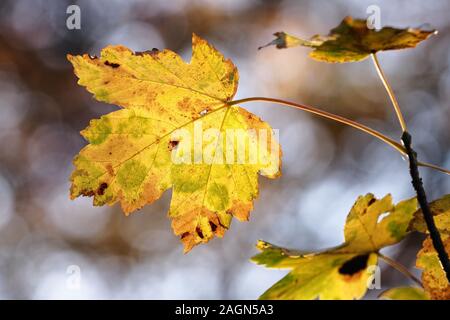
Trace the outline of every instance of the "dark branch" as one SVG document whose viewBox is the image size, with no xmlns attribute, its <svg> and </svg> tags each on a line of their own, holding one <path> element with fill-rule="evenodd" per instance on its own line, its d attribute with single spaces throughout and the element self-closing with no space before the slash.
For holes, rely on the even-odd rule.
<svg viewBox="0 0 450 320">
<path fill-rule="evenodd" d="M 422 179 L 420 178 L 417 161 L 417 154 L 412 148 L 412 139 L 410 134 L 405 131 L 402 136 L 402 140 L 407 153 L 409 160 L 410 174 L 412 178 L 412 184 L 417 194 L 417 199 L 421 208 L 433 245 L 438 254 L 439 259 L 446 274 L 447 278 L 450 284 L 450 262 L 439 232 L 435 224 L 433 216 L 430 210 L 423 185 Z"/>
</svg>

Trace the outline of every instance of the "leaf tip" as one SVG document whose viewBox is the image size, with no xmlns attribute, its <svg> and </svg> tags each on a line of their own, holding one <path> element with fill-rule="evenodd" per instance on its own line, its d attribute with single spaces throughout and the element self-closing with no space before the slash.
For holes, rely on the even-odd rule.
<svg viewBox="0 0 450 320">
<path fill-rule="evenodd" d="M 195 33 L 193 31 L 192 36 L 192 44 L 194 44 L 194 45 L 205 41 L 204 39 L 199 36 Z"/>
<path fill-rule="evenodd" d="M 258 250 L 263 251 L 271 246 L 270 245 L 268 242 L 267 242 L 263 240 L 259 239 L 256 244 L 255 246 Z"/>
<path fill-rule="evenodd" d="M 287 48 L 286 39 L 286 33 L 284 32 L 276 32 L 272 35 L 275 36 L 275 39 L 268 43 L 259 47 L 258 46 L 258 50 L 274 45 L 275 47 L 279 49 L 283 48 Z"/>
</svg>

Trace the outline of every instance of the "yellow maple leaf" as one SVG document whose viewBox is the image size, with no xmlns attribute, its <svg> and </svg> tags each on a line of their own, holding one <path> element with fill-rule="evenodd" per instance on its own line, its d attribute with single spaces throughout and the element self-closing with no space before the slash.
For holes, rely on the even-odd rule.
<svg viewBox="0 0 450 320">
<path fill-rule="evenodd" d="M 437 228 L 441 234 L 450 235 L 450 195 L 445 195 L 440 198 L 429 203 L 429 207 L 435 223 Z M 410 223 L 409 229 L 423 233 L 428 233 L 427 227 L 424 219 L 422 210 L 420 209 L 414 213 L 414 219 Z"/>
<path fill-rule="evenodd" d="M 417 253 L 416 267 L 422 270 L 422 280 L 425 291 L 429 294 L 432 299 L 442 299 L 446 300 L 450 299 L 450 286 L 443 268 L 430 236 L 427 236 L 423 243 L 421 250 Z M 439 232 L 446 251 L 450 256 L 450 195 L 444 195 L 444 196 L 428 204 L 436 226 Z M 409 229 L 427 234 L 429 233 L 424 219 L 422 210 L 420 209 L 415 212 L 413 220 L 410 223 Z"/>
<path fill-rule="evenodd" d="M 422 247 L 417 254 L 416 267 L 422 270 L 422 281 L 425 291 L 429 294 L 432 299 L 441 299 L 446 300 L 450 299 L 450 285 L 437 253 L 434 247 L 430 235 L 423 242 Z M 428 204 L 435 224 L 438 230 L 446 251 L 450 256 L 450 195 L 447 194 L 433 201 Z M 414 217 L 409 224 L 409 230 L 429 234 L 421 208 L 414 213 Z"/>
<path fill-rule="evenodd" d="M 417 208 L 417 202 L 415 198 L 400 202 L 394 206 L 392 202 L 392 197 L 388 195 L 378 200 L 371 193 L 358 198 L 347 216 L 346 223 L 344 230 L 345 243 L 337 247 L 317 252 L 304 253 L 300 251 L 284 249 L 262 241 L 258 242 L 257 247 L 262 252 L 252 258 L 255 263 L 271 268 L 286 268 L 292 271 L 266 291 L 260 299 L 358 299 L 363 297 L 374 278 L 378 257 L 378 251 L 384 247 L 397 243 L 403 239 L 408 232 L 408 226 Z"/>
<path fill-rule="evenodd" d="M 135 53 L 122 46 L 109 46 L 103 49 L 99 58 L 87 55 L 77 56 L 68 55 L 79 81 L 97 100 L 117 105 L 124 108 L 92 121 L 81 133 L 90 142 L 74 159 L 75 170 L 72 175 L 71 197 L 75 198 L 81 195 L 93 196 L 95 205 L 113 204 L 119 201 L 126 214 L 155 201 L 167 190 L 172 188 L 172 198 L 169 212 L 174 233 L 181 238 L 186 252 L 199 243 L 206 243 L 215 236 L 221 237 L 229 227 L 233 216 L 241 220 L 247 220 L 258 192 L 258 173 L 270 178 L 279 177 L 281 151 L 270 126 L 253 114 L 238 106 L 229 104 L 238 87 L 238 72 L 234 64 L 204 40 L 194 34 L 192 39 L 193 51 L 190 63 L 186 63 L 175 53 L 169 50 Z"/>
<path fill-rule="evenodd" d="M 397 243 L 403 239 L 407 233 L 410 222 L 413 217 L 413 213 L 417 210 L 417 202 L 416 198 L 405 200 L 393 205 L 392 198 L 389 194 L 378 200 L 371 194 L 367 194 L 358 198 L 347 217 L 344 229 L 345 243 L 338 251 L 343 252 L 375 252 L 384 247 Z M 386 215 L 382 214 L 389 213 Z"/>
<path fill-rule="evenodd" d="M 430 295 L 431 299 L 440 300 L 450 300 L 450 285 L 447 279 L 446 275 L 433 244 L 430 235 L 424 240 L 422 249 L 417 253 L 416 267 L 422 270 L 422 281 L 425 291 Z M 446 253 L 450 255 L 450 236 L 446 234 L 441 234 Z"/>
<path fill-rule="evenodd" d="M 333 63 L 353 62 L 362 60 L 366 58 L 370 55 L 379 51 L 403 49 L 408 48 L 412 48 L 432 35 L 436 34 L 437 30 L 424 30 L 413 28 L 402 28 L 384 27 L 379 30 L 372 28 L 368 28 L 366 19 L 354 19 L 348 15 L 337 27 L 334 27 L 327 36 L 317 35 L 313 36 L 308 41 L 283 32 L 277 32 L 273 35 L 277 38 L 263 47 L 273 45 L 280 49 L 301 46 L 309 47 L 315 49 L 308 55 L 315 60 Z"/>
</svg>

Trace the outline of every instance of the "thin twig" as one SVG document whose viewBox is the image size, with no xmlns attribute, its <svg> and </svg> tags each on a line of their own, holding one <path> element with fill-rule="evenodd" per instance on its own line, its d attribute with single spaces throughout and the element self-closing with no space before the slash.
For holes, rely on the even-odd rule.
<svg viewBox="0 0 450 320">
<path fill-rule="evenodd" d="M 410 171 L 413 186 L 417 194 L 417 199 L 420 205 L 433 245 L 438 254 L 439 259 L 447 277 L 448 282 L 450 283 L 450 262 L 439 232 L 435 224 L 433 216 L 429 207 L 422 181 L 419 174 L 417 162 L 417 153 L 411 148 L 412 141 L 411 136 L 408 132 L 404 132 L 402 136 L 402 140 L 408 154 Z"/>
<path fill-rule="evenodd" d="M 421 287 L 423 287 L 422 282 L 416 277 L 404 266 L 398 262 L 378 252 L 378 256 L 383 260 L 389 265 L 400 272 L 404 275 L 409 278 Z"/>
<path fill-rule="evenodd" d="M 450 175 L 450 170 L 440 167 L 436 165 L 425 162 L 417 161 L 418 166 L 420 166 L 430 168 L 439 171 L 448 175 Z"/>
<path fill-rule="evenodd" d="M 228 102 L 229 105 L 234 105 L 243 103 L 247 102 L 258 101 L 262 101 L 275 103 L 284 105 L 298 109 L 324 117 L 345 124 L 369 134 L 381 140 L 389 145 L 404 155 L 406 154 L 404 147 L 399 143 L 377 131 L 359 123 L 341 116 L 330 113 L 313 107 L 300 104 L 279 99 L 263 97 L 251 97 L 249 98 L 241 99 Z"/>
<path fill-rule="evenodd" d="M 434 247 L 438 254 L 439 259 L 447 277 L 448 282 L 450 283 L 450 263 L 449 258 L 442 241 L 439 231 L 436 227 L 431 211 L 429 207 L 422 181 L 418 168 L 417 153 L 412 148 L 412 137 L 407 131 L 406 124 L 394 93 L 386 78 L 375 53 L 371 55 L 371 56 L 379 76 L 391 100 L 396 113 L 403 131 L 401 139 L 404 145 L 409 161 L 410 174 L 412 179 L 412 184 L 416 192 L 418 201 L 422 211 Z M 435 166 L 426 164 L 433 169 Z"/>
<path fill-rule="evenodd" d="M 371 56 L 378 74 L 392 102 L 395 111 L 403 132 L 407 131 L 406 123 L 395 95 L 392 88 L 387 80 L 387 78 L 382 70 L 377 57 L 375 53 L 372 53 Z"/>
<path fill-rule="evenodd" d="M 406 151 L 404 146 L 383 134 L 364 125 L 341 116 L 330 113 L 313 107 L 300 104 L 288 101 L 273 98 L 261 97 L 250 97 L 248 98 L 231 101 L 226 104 L 231 105 L 235 105 L 248 102 L 253 102 L 258 101 L 275 103 L 291 107 L 327 118 L 345 124 L 369 134 L 381 140 L 386 143 L 405 156 L 407 155 Z M 418 165 L 431 168 L 442 172 L 446 174 L 450 175 L 450 170 L 431 164 L 423 162 L 418 162 Z"/>
</svg>

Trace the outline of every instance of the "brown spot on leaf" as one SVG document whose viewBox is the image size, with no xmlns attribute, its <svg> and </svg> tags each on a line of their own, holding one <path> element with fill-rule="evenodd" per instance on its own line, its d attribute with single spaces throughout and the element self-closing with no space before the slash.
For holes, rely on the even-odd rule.
<svg viewBox="0 0 450 320">
<path fill-rule="evenodd" d="M 352 258 L 344 263 L 339 269 L 339 273 L 345 276 L 352 276 L 365 269 L 366 269 L 369 257 L 368 253 L 363 255 L 359 255 Z"/>
<path fill-rule="evenodd" d="M 110 67 L 112 68 L 116 68 L 120 67 L 120 64 L 114 63 L 108 62 L 110 61 L 105 61 L 104 63 L 105 65 Z"/>
<path fill-rule="evenodd" d="M 217 229 L 217 225 L 210 221 L 209 223 L 211 228 L 212 232 L 215 232 Z"/>
<path fill-rule="evenodd" d="M 183 239 L 187 237 L 187 235 L 188 237 L 190 233 L 188 232 L 183 232 L 185 233 L 181 234 L 180 239 Z"/>
<path fill-rule="evenodd" d="M 102 182 L 97 190 L 97 195 L 104 195 L 104 192 L 105 190 L 108 186 L 109 185 L 105 182 L 103 182 L 103 184 Z"/>
<path fill-rule="evenodd" d="M 195 230 L 198 236 L 202 239 L 204 238 L 203 232 L 202 232 L 201 228 L 197 226 Z"/>
<path fill-rule="evenodd" d="M 91 197 L 95 195 L 94 191 L 92 190 L 81 190 L 80 193 L 83 196 Z"/>
<path fill-rule="evenodd" d="M 373 203 L 377 201 L 375 200 L 377 199 L 373 198 L 369 200 L 368 205 L 369 206 L 373 204 Z"/>
<path fill-rule="evenodd" d="M 170 140 L 168 144 L 168 147 L 170 151 L 171 151 L 178 146 L 179 142 L 178 140 Z"/>
</svg>

